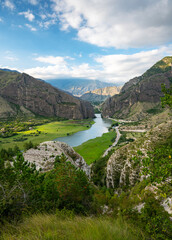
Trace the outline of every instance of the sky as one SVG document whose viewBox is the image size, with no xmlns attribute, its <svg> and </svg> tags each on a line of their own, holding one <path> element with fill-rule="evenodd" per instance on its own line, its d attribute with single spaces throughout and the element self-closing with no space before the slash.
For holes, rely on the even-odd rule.
<svg viewBox="0 0 172 240">
<path fill-rule="evenodd" d="M 0 0 L 0 68 L 6 68 L 15 69 L 21 72 L 25 72 L 34 77 L 46 80 L 50 79 L 67 78 L 78 78 L 95 79 L 116 84 L 123 84 L 133 77 L 140 76 L 155 63 L 164 57 L 172 55 L 172 0 L 45 0 Z"/>
</svg>

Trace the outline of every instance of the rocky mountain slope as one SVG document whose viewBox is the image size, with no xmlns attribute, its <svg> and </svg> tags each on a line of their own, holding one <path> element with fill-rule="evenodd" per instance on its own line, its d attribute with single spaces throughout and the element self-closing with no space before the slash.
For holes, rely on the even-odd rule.
<svg viewBox="0 0 172 240">
<path fill-rule="evenodd" d="M 162 144 L 171 136 L 172 128 L 172 121 L 168 121 L 159 125 L 146 133 L 144 136 L 131 143 L 121 147 L 113 153 L 109 159 L 107 164 L 106 175 L 106 181 L 107 187 L 117 188 L 127 186 L 134 186 L 137 181 L 141 179 L 140 174 L 142 168 L 142 164 L 138 164 L 146 157 L 148 152 L 154 149 L 157 144 Z M 140 160 L 136 163 L 132 158 Z"/>
<path fill-rule="evenodd" d="M 32 148 L 26 151 L 23 155 L 25 160 L 30 161 L 28 162 L 33 163 L 36 165 L 37 169 L 42 169 L 43 172 L 53 169 L 54 165 L 55 157 L 60 155 L 63 154 L 67 157 L 67 161 L 69 161 L 77 168 L 81 169 L 86 173 L 89 178 L 90 176 L 90 168 L 79 154 L 74 151 L 72 147 L 65 143 L 56 141 L 49 141 L 41 143 L 36 150 Z"/>
<path fill-rule="evenodd" d="M 10 72 L 0 70 L 0 100 L 2 104 L 0 112 L 0 118 L 14 117 L 19 114 L 32 114 L 50 117 L 51 116 L 56 116 L 69 119 L 79 119 L 90 118 L 94 117 L 93 109 L 90 103 L 82 101 L 58 89 L 53 87 L 49 84 L 43 81 L 34 78 L 24 73 Z"/>
<path fill-rule="evenodd" d="M 172 82 L 172 73 L 171 69 L 172 57 L 165 57 L 146 72 L 142 76 L 132 79 L 124 85 L 122 89 L 120 94 L 107 99 L 103 105 L 103 111 L 102 113 L 104 117 L 108 116 L 118 118 L 123 118 L 133 120 L 135 121 L 143 119 L 154 113 L 162 110 L 160 106 L 160 97 L 164 95 L 161 90 L 161 84 L 165 84 L 167 88 L 169 87 Z"/>
<path fill-rule="evenodd" d="M 96 89 L 92 91 L 88 91 L 80 97 L 83 100 L 88 101 L 93 103 L 96 102 L 100 102 L 100 103 L 105 101 L 107 98 L 120 93 L 121 87 L 111 86 L 113 87 L 108 87 Z"/>
<path fill-rule="evenodd" d="M 80 79 L 74 79 L 70 78 L 72 79 L 61 79 L 47 80 L 47 82 L 56 87 L 63 90 L 68 92 L 74 95 L 79 97 L 85 93 L 85 92 L 94 90 L 99 88 L 103 88 L 109 86 L 113 86 L 113 84 L 111 83 L 102 82 L 98 80 Z"/>
</svg>

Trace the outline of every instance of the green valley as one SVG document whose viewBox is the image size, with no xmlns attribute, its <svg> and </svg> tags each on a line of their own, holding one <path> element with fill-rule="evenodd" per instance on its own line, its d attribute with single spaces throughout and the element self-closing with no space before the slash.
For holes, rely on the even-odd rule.
<svg viewBox="0 0 172 240">
<path fill-rule="evenodd" d="M 105 133 L 100 137 L 94 138 L 96 139 L 91 139 L 86 142 L 85 141 L 82 145 L 75 147 L 74 146 L 74 150 L 80 154 L 84 158 L 88 165 L 99 159 L 103 154 L 106 149 L 114 142 L 116 137 L 116 132 L 114 131 L 110 131 L 112 132 Z"/>
<path fill-rule="evenodd" d="M 94 122 L 94 121 L 90 119 L 82 120 L 70 120 L 56 121 L 50 122 L 53 121 L 49 119 L 45 119 L 41 118 L 43 119 L 33 119 L 29 120 L 26 122 L 21 122 L 20 120 L 12 122 L 6 123 L 1 122 L 1 130 L 0 145 L 0 149 L 3 148 L 7 148 L 14 147 L 14 145 L 18 145 L 20 149 L 24 149 L 24 143 L 30 141 L 31 141 L 35 144 L 38 144 L 42 142 L 50 140 L 54 140 L 55 138 L 70 135 L 76 132 L 88 129 Z M 7 136 L 11 134 L 13 136 Z M 49 122 L 47 123 L 45 125 L 45 122 Z M 24 132 L 24 129 L 28 129 L 26 130 Z"/>
</svg>

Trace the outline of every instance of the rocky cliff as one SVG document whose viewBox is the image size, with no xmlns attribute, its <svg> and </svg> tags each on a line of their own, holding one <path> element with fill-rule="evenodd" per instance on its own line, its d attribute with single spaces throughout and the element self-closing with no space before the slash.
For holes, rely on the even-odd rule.
<svg viewBox="0 0 172 240">
<path fill-rule="evenodd" d="M 11 111 L 4 113 L 1 117 L 10 115 L 11 116 L 17 115 L 16 110 L 22 112 L 28 111 L 37 115 L 45 116 L 49 117 L 52 116 L 56 116 L 69 119 L 79 119 L 90 118 L 94 117 L 94 112 L 92 107 L 90 103 L 82 101 L 58 89 L 53 87 L 45 82 L 34 78 L 24 73 L 22 74 L 14 72 L 8 72 L 0 71 L 0 92 L 1 100 L 5 101 L 12 109 Z M 15 112 L 13 115 L 13 111 Z"/>
<path fill-rule="evenodd" d="M 166 57 L 157 63 L 144 74 L 131 80 L 125 84 L 121 90 L 120 94 L 107 99 L 103 105 L 103 111 L 102 113 L 104 117 L 108 116 L 118 118 L 123 118 L 137 121 L 143 119 L 147 117 L 151 114 L 160 110 L 160 97 L 164 95 L 161 90 L 161 84 L 165 84 L 168 89 L 172 80 L 172 72 L 170 68 L 172 60 L 172 57 Z"/>
<path fill-rule="evenodd" d="M 70 161 L 75 167 L 80 169 L 84 171 L 87 175 L 89 178 L 90 176 L 90 167 L 89 167 L 81 156 L 73 150 L 73 148 L 66 144 L 66 143 L 54 141 L 48 141 L 40 144 L 37 148 L 38 149 L 30 149 L 26 151 L 23 155 L 25 160 L 35 164 L 37 169 L 42 169 L 43 172 L 53 169 L 54 165 L 55 157 L 60 155 L 63 154 L 67 157 L 67 161 Z"/>
<path fill-rule="evenodd" d="M 93 103 L 96 102 L 100 102 L 100 103 L 106 100 L 107 98 L 119 93 L 121 89 L 121 87 L 111 86 L 113 87 L 108 87 L 96 89 L 92 91 L 88 91 L 80 97 L 82 99 L 86 101 L 93 102 Z"/>
<path fill-rule="evenodd" d="M 125 186 L 131 186 L 135 185 L 136 182 L 141 179 L 140 174 L 141 168 L 142 170 L 142 165 L 137 164 L 136 166 L 135 161 L 131 160 L 135 157 L 139 160 L 140 164 L 143 158 L 144 159 L 146 155 L 147 157 L 147 152 L 153 150 L 156 145 L 158 144 L 162 144 L 171 136 L 172 126 L 172 121 L 171 121 L 166 122 L 159 125 L 148 132 L 146 133 L 144 137 L 140 138 L 135 141 L 120 148 L 113 153 L 109 159 L 107 164 L 106 175 L 106 181 L 107 187 L 117 188 Z"/>
</svg>

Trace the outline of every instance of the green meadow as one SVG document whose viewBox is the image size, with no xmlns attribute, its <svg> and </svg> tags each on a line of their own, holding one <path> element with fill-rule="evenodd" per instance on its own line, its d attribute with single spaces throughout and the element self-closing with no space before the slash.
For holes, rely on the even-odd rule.
<svg viewBox="0 0 172 240">
<path fill-rule="evenodd" d="M 6 138 L 4 138 L 0 137 L 0 149 L 4 148 L 6 149 L 12 147 L 16 145 L 21 149 L 23 149 L 23 146 L 25 142 L 27 142 L 31 141 L 35 144 L 38 144 L 42 142 L 47 141 L 53 140 L 56 138 L 65 136 L 70 135 L 79 131 L 82 131 L 87 129 L 91 127 L 91 125 L 95 122 L 91 119 L 86 119 L 88 120 L 73 120 L 57 121 L 37 126 L 35 126 L 30 130 L 18 132 L 17 135 Z"/>
<path fill-rule="evenodd" d="M 91 139 L 77 147 L 74 147 L 74 150 L 80 154 L 84 159 L 87 163 L 88 164 L 90 164 L 95 161 L 99 159 L 107 148 L 115 141 L 116 136 L 116 132 L 115 131 L 111 131 L 107 133 L 105 133 L 100 137 L 96 137 L 98 138 Z"/>
</svg>

